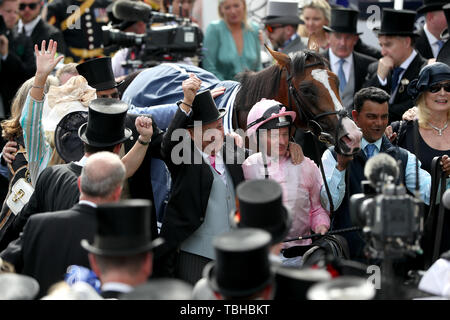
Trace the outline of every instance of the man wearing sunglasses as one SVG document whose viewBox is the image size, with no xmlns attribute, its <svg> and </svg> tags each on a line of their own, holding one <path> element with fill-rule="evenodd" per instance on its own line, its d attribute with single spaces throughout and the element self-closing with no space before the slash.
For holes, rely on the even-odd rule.
<svg viewBox="0 0 450 320">
<path fill-rule="evenodd" d="M 294 52 L 303 50 L 307 47 L 302 41 L 301 37 L 297 33 L 297 28 L 301 21 L 298 16 L 298 6 L 297 2 L 279 1 L 269 1 L 267 7 L 267 16 L 262 19 L 265 25 L 265 31 L 275 50 L 288 54 Z"/>
<path fill-rule="evenodd" d="M 43 0 L 19 0 L 19 15 L 20 19 L 17 26 L 19 33 L 23 33 L 32 39 L 32 45 L 37 44 L 41 44 L 43 39 L 48 43 L 51 38 L 58 43 L 58 52 L 65 53 L 65 44 L 63 36 L 60 30 L 42 20 L 41 16 L 41 12 L 44 2 Z"/>
</svg>

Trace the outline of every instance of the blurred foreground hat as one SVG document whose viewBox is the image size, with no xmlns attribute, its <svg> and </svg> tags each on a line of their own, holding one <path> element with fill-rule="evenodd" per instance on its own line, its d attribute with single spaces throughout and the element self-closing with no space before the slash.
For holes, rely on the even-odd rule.
<svg viewBox="0 0 450 320">
<path fill-rule="evenodd" d="M 374 298 L 376 293 L 375 287 L 367 281 L 367 279 L 362 277 L 348 276 L 342 276 L 333 279 L 315 284 L 308 290 L 307 297 L 310 300 L 370 300 Z"/>
<path fill-rule="evenodd" d="M 192 300 L 192 294 L 193 286 L 186 282 L 179 279 L 169 278 L 159 278 L 157 279 L 151 279 L 144 284 L 136 287 L 130 292 L 124 294 L 119 297 L 120 300 Z"/>
<path fill-rule="evenodd" d="M 11 273 L 2 273 L 0 276 L 0 300 L 30 300 L 34 299 L 37 295 L 39 291 L 39 284 L 34 278 L 27 276 L 19 274 Z"/>
<path fill-rule="evenodd" d="M 54 140 L 56 149 L 61 158 L 67 163 L 80 160 L 84 154 L 84 145 L 78 134 L 78 131 L 81 125 L 87 122 L 88 118 L 88 112 L 82 111 L 75 111 L 77 112 L 72 112 L 63 117 L 56 127 Z"/>
</svg>

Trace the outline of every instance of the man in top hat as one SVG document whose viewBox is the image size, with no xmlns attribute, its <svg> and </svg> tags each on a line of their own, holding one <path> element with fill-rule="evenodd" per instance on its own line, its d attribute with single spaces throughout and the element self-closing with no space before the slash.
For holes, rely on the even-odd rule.
<svg viewBox="0 0 450 320">
<path fill-rule="evenodd" d="M 150 229 L 151 221 L 151 201 L 142 199 L 133 199 L 115 203 L 98 205 L 96 212 L 97 227 L 93 239 L 82 239 L 81 246 L 89 252 L 88 256 L 91 268 L 98 276 L 102 284 L 101 295 L 105 298 L 117 298 L 122 294 L 132 291 L 134 287 L 145 283 L 152 273 L 153 256 L 152 250 L 163 242 L 161 238 L 154 239 Z"/>
<path fill-rule="evenodd" d="M 426 59 L 436 58 L 445 42 L 445 40 L 441 38 L 441 34 L 447 26 L 445 16 L 442 7 L 448 2 L 441 0 L 424 0 L 422 6 L 416 10 L 418 14 L 424 14 L 426 23 L 419 33 L 415 45 L 415 49 Z"/>
<path fill-rule="evenodd" d="M 207 264 L 204 270 L 204 274 L 207 279 L 208 283 L 218 300 L 268 300 L 272 299 L 273 291 L 273 274 L 269 259 L 269 246 L 271 242 L 271 237 L 269 233 L 261 229 L 247 228 L 240 228 L 222 234 L 215 237 L 214 242 L 214 247 L 216 255 L 216 260 Z"/>
<path fill-rule="evenodd" d="M 298 3 L 291 1 L 269 1 L 267 7 L 267 13 L 262 22 L 265 24 L 265 31 L 275 50 L 288 54 L 288 53 L 300 51 L 306 49 L 306 45 L 302 41 L 301 37 L 297 33 L 297 28 L 301 21 L 298 15 Z"/>
<path fill-rule="evenodd" d="M 172 189 L 163 220 L 160 234 L 167 242 L 156 251 L 156 259 L 161 258 L 159 266 L 155 263 L 155 274 L 166 276 L 175 276 L 193 284 L 201 278 L 203 266 L 215 258 L 212 242 L 212 236 L 230 230 L 229 214 L 235 207 L 235 187 L 244 179 L 241 164 L 245 156 L 244 150 L 236 148 L 232 138 L 225 139 L 222 119 L 227 111 L 218 109 L 209 90 L 196 94 L 202 83 L 193 73 L 182 85 L 184 97 L 179 103 L 179 107 L 163 139 L 161 153 L 171 173 L 172 181 Z M 175 259 L 179 259 L 175 269 Z"/>
<path fill-rule="evenodd" d="M 80 245 L 81 239 L 86 238 L 92 240 L 96 231 L 95 208 L 102 203 L 116 202 L 120 200 L 123 182 L 125 178 L 126 169 L 118 156 L 110 152 L 98 152 L 87 159 L 80 176 L 77 180 L 80 195 L 78 203 L 66 210 L 32 215 L 26 224 L 19 238 L 9 244 L 7 248 L 0 253 L 1 257 L 15 266 L 17 272 L 35 278 L 40 284 L 39 298 L 46 294 L 51 285 L 62 280 L 67 268 L 72 264 L 90 267 L 87 255 Z"/>
<path fill-rule="evenodd" d="M 408 94 L 406 89 L 409 82 L 418 77 L 421 68 L 428 62 L 414 48 L 414 42 L 417 35 L 414 31 L 415 12 L 406 10 L 397 10 L 384 8 L 382 16 L 381 29 L 374 29 L 378 34 L 378 38 L 382 51 L 383 58 L 369 66 L 367 80 L 364 87 L 374 86 L 382 89 L 390 93 L 389 108 L 389 122 L 401 120 L 403 113 L 415 104 Z"/>
<path fill-rule="evenodd" d="M 450 4 L 448 4 L 442 7 L 445 14 L 447 23 L 447 28 L 442 32 L 441 37 L 441 38 L 446 40 L 445 44 L 444 45 L 440 51 L 436 60 L 439 62 L 441 62 L 445 63 L 450 66 L 450 41 L 447 40 L 450 38 L 449 32 L 450 34 Z"/>
<path fill-rule="evenodd" d="M 375 58 L 353 51 L 361 33 L 357 33 L 357 23 L 359 11 L 345 8 L 333 8 L 331 12 L 331 22 L 329 26 L 323 26 L 324 30 L 329 32 L 329 38 L 330 48 L 323 54 L 330 62 L 331 71 L 337 75 L 339 79 L 339 92 L 344 106 L 350 115 L 353 106 L 353 98 L 355 93 L 361 89 L 365 81 L 367 74 L 369 65 L 377 60 Z"/>
</svg>

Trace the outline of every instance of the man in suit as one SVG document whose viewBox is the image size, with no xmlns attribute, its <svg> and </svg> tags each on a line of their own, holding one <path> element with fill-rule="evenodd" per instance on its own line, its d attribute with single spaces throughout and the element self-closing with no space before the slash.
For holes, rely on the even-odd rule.
<svg viewBox="0 0 450 320">
<path fill-rule="evenodd" d="M 355 93 L 361 89 L 365 81 L 367 74 L 369 65 L 376 61 L 374 58 L 355 52 L 354 48 L 361 33 L 357 32 L 358 11 L 352 9 L 340 8 L 333 8 L 331 14 L 331 22 L 329 26 L 323 26 L 324 30 L 329 32 L 329 37 L 330 47 L 324 55 L 330 62 L 331 71 L 337 75 L 340 81 L 339 92 L 344 106 L 349 114 L 353 108 L 353 98 Z"/>
<path fill-rule="evenodd" d="M 369 66 L 367 80 L 363 87 L 376 86 L 390 93 L 389 108 L 389 122 L 401 120 L 403 113 L 415 104 L 408 94 L 406 89 L 408 84 L 417 77 L 421 68 L 428 62 L 414 48 L 414 41 L 417 35 L 414 31 L 415 12 L 406 10 L 397 10 L 384 8 L 382 19 L 381 28 L 376 30 L 381 48 L 383 57 Z"/>
<path fill-rule="evenodd" d="M 424 0 L 424 4 L 416 10 L 418 14 L 424 14 L 426 22 L 423 28 L 419 31 L 419 35 L 416 40 L 415 47 L 418 52 L 426 59 L 436 58 L 443 45 L 446 42 L 441 38 L 441 34 L 447 25 L 444 13 L 442 7 L 448 2 L 441 0 Z"/>
<path fill-rule="evenodd" d="M 66 210 L 39 214 L 31 216 L 19 238 L 9 244 L 7 248 L 0 253 L 1 257 L 15 266 L 16 272 L 31 276 L 40 283 L 40 297 L 44 296 L 50 286 L 63 278 L 68 266 L 74 264 L 89 267 L 88 256 L 79 243 L 84 238 L 92 240 L 96 231 L 95 208 L 100 204 L 119 201 L 122 189 L 122 184 L 125 178 L 126 169 L 118 156 L 110 152 L 99 152 L 88 158 L 77 181 L 80 194 L 79 202 L 71 208 Z"/>
<path fill-rule="evenodd" d="M 99 205 L 96 211 L 97 226 L 93 242 L 90 238 L 81 240 L 81 246 L 89 252 L 88 256 L 90 265 L 101 281 L 101 295 L 108 299 L 117 299 L 121 294 L 131 292 L 133 288 L 146 282 L 152 273 L 153 257 L 152 250 L 163 242 L 162 238 L 153 239 L 156 235 L 151 233 L 151 204 L 150 200 L 135 199 L 120 202 Z"/>
<path fill-rule="evenodd" d="M 44 0 L 19 0 L 19 14 L 20 18 L 17 27 L 18 33 L 25 33 L 32 41 L 32 45 L 37 44 L 39 47 L 43 40 L 46 40 L 47 44 L 51 38 L 58 43 L 58 52 L 65 54 L 65 43 L 61 31 L 44 21 L 41 17 L 41 11 L 44 4 Z"/>
<path fill-rule="evenodd" d="M 301 21 L 298 15 L 298 5 L 296 2 L 280 1 L 268 1 L 267 14 L 263 19 L 263 23 L 265 24 L 265 31 L 275 50 L 288 54 L 306 49 L 306 47 L 297 33 L 297 28 Z"/>
<path fill-rule="evenodd" d="M 160 235 L 167 242 L 154 252 L 156 260 L 155 273 L 159 276 L 174 276 L 193 284 L 201 278 L 203 268 L 207 263 L 215 258 L 212 242 L 214 235 L 230 230 L 228 215 L 235 207 L 235 187 L 244 179 L 241 165 L 245 157 L 245 151 L 234 146 L 233 139 L 225 139 L 222 119 L 225 115 L 225 109 L 218 109 L 209 90 L 196 94 L 201 85 L 201 80 L 191 73 L 189 78 L 182 83 L 184 99 L 178 103 L 179 107 L 163 139 L 161 150 L 162 156 L 168 167 L 172 178 L 172 190 L 163 220 Z"/>
</svg>

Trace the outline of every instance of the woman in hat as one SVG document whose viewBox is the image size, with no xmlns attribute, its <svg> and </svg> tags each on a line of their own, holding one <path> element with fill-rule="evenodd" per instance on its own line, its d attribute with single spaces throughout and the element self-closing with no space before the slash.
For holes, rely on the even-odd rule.
<svg viewBox="0 0 450 320">
<path fill-rule="evenodd" d="M 313 0 L 308 4 L 302 7 L 302 11 L 301 18 L 304 22 L 304 24 L 298 26 L 298 32 L 300 36 L 308 38 L 314 34 L 317 38 L 321 51 L 325 51 L 329 48 L 328 34 L 324 31 L 323 26 L 327 26 L 331 20 L 331 8 L 327 1 L 323 0 Z"/>
<path fill-rule="evenodd" d="M 292 225 L 288 234 L 289 238 L 309 235 L 311 230 L 316 233 L 324 234 L 328 231 L 330 224 L 329 212 L 324 209 L 321 204 L 321 192 L 323 181 L 319 170 L 313 161 L 306 157 L 299 165 L 294 165 L 287 155 L 290 135 L 290 129 L 296 116 L 295 112 L 286 111 L 286 107 L 274 100 L 263 99 L 252 107 L 247 119 L 247 135 L 250 139 L 250 143 L 256 144 L 256 149 L 261 151 L 247 158 L 242 165 L 245 179 L 273 179 L 281 185 L 283 192 L 283 203 L 288 209 L 292 216 Z M 297 245 L 307 245 L 311 243 L 310 239 L 291 242 L 283 244 L 284 249 Z M 295 265 L 300 261 L 296 260 Z"/>
<path fill-rule="evenodd" d="M 221 80 L 233 80 L 236 74 L 247 69 L 254 71 L 258 71 L 262 69 L 261 58 L 261 46 L 259 36 L 259 29 L 257 23 L 247 23 L 247 12 L 245 0 L 219 0 L 219 4 L 218 8 L 220 20 L 211 22 L 207 27 L 204 40 L 204 53 L 203 68 L 214 74 Z"/>
</svg>

